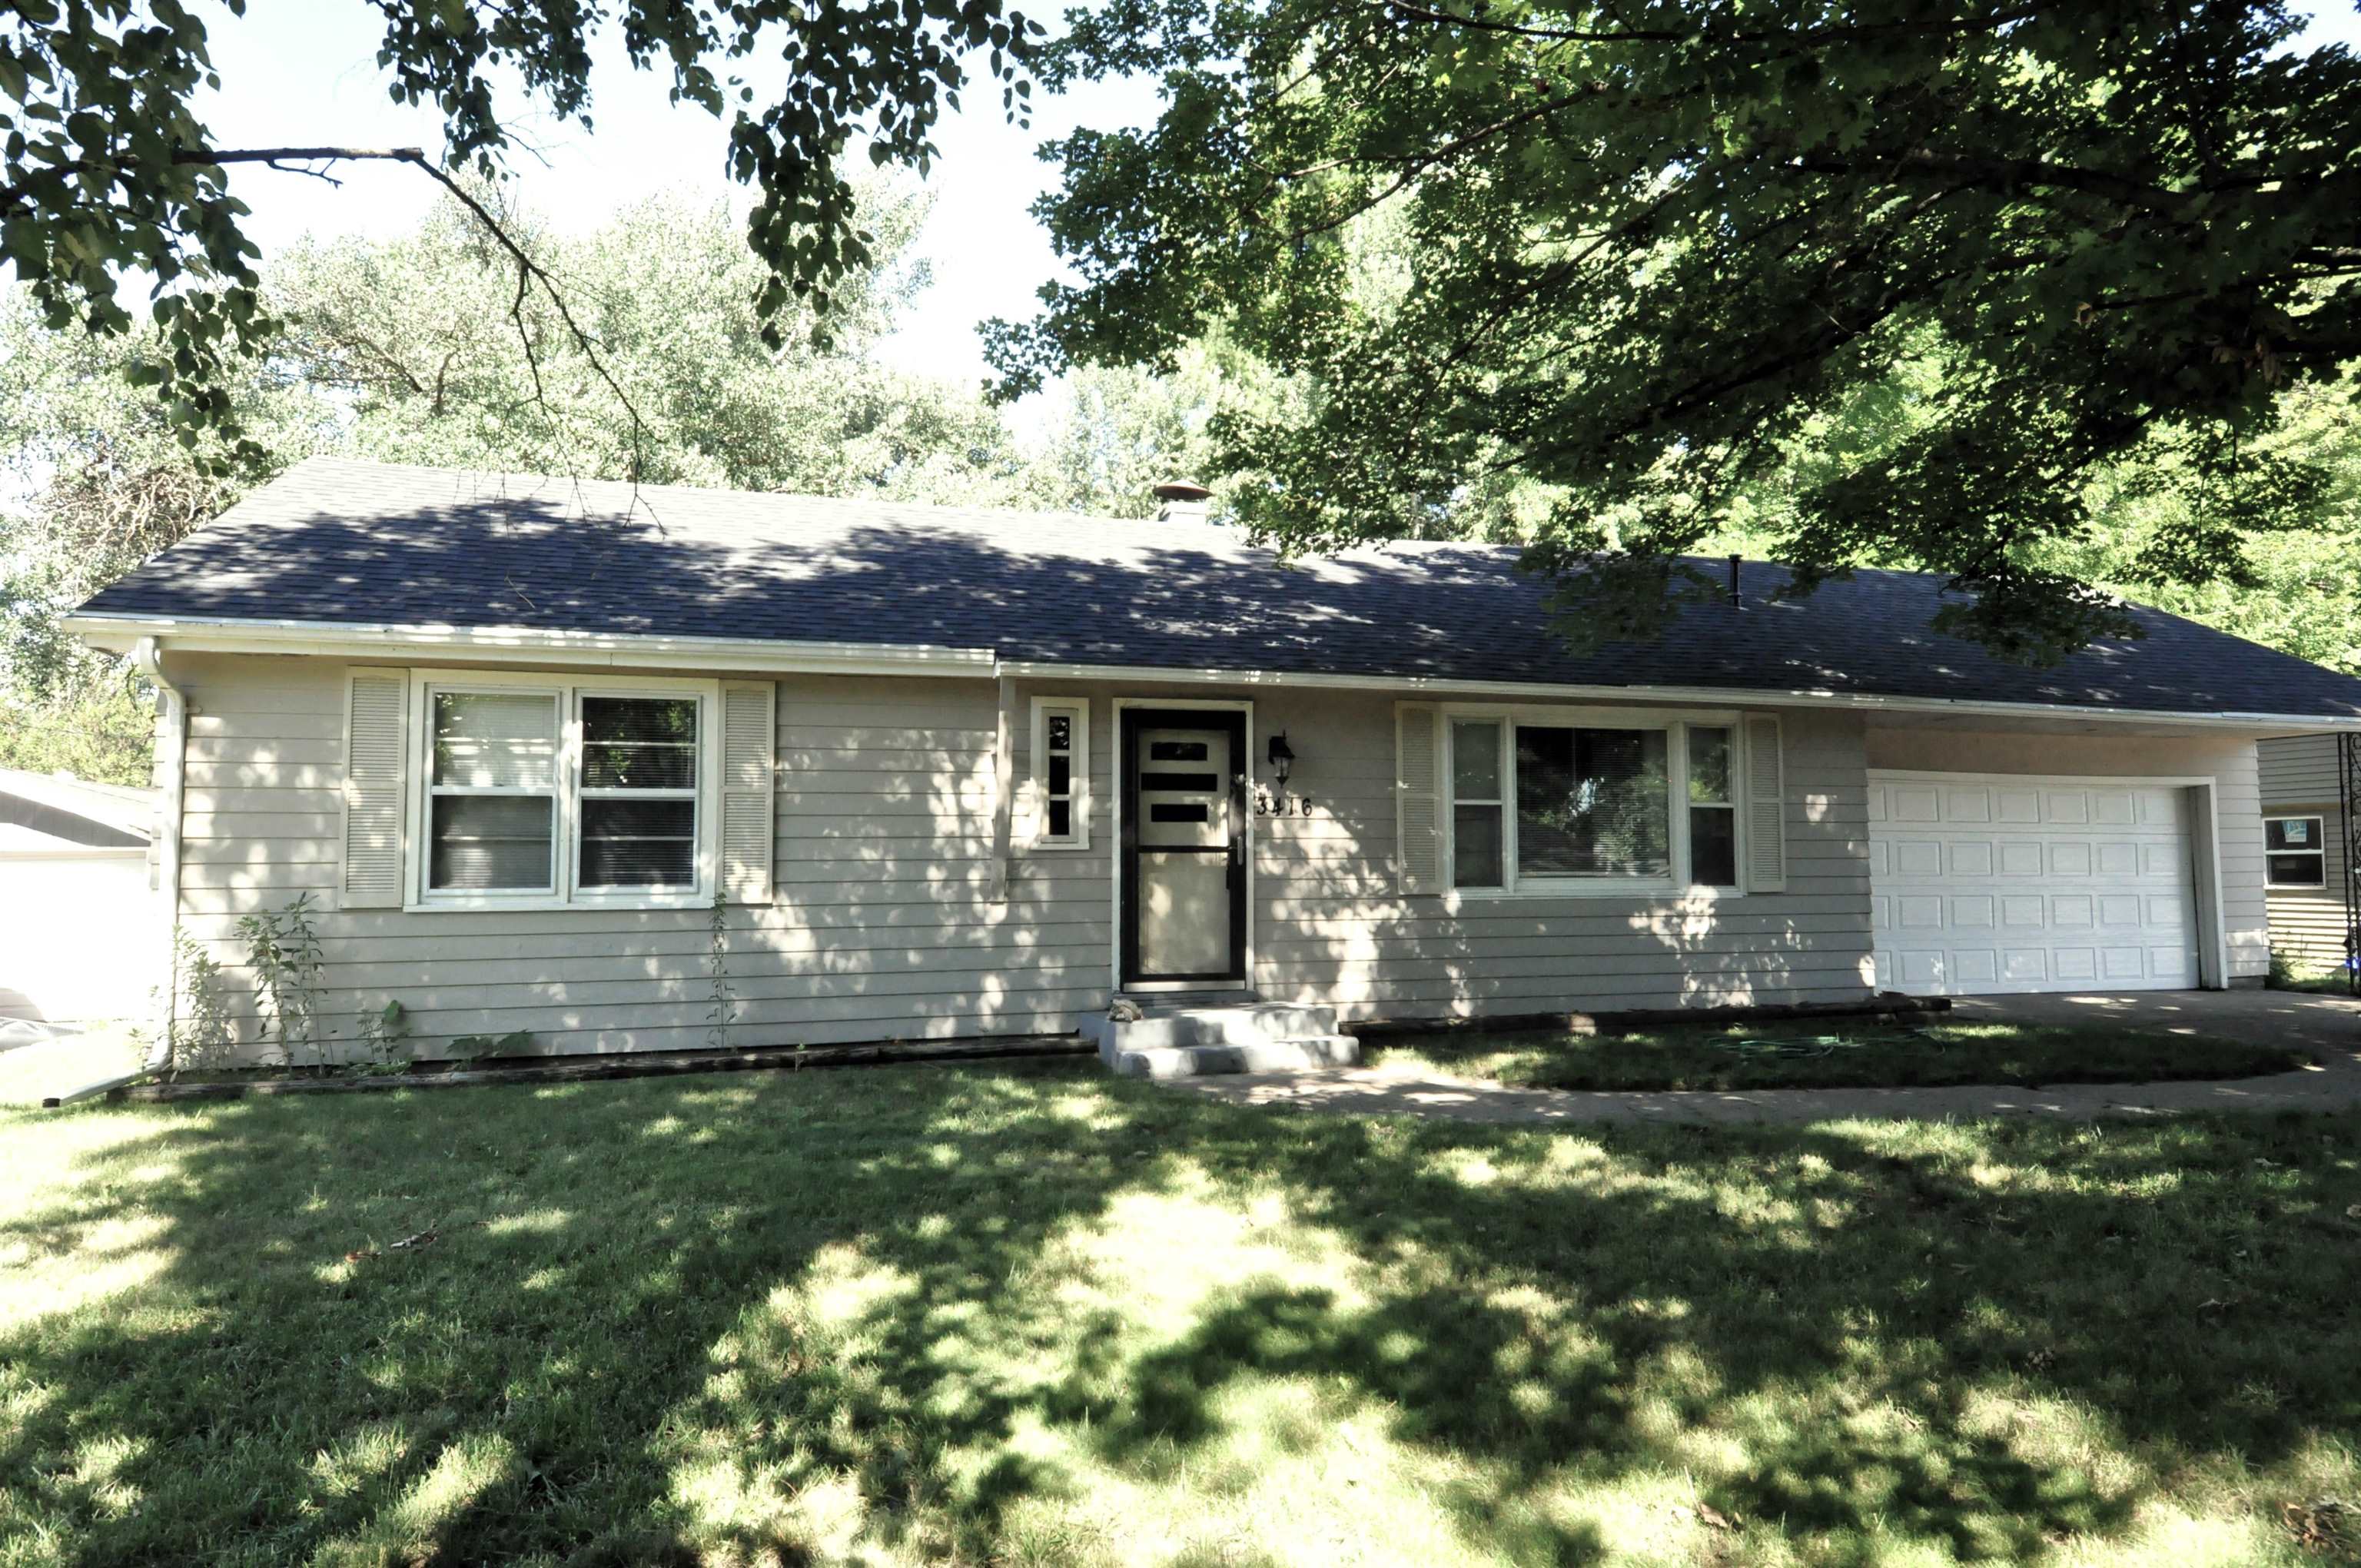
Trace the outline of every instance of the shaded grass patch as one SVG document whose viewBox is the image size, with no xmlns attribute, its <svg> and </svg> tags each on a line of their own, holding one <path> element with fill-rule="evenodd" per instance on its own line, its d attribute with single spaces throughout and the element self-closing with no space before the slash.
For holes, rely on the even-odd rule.
<svg viewBox="0 0 2361 1568">
<path fill-rule="evenodd" d="M 1279 1117 L 1059 1069 L 902 1069 L 0 1115 L 0 1563 L 109 1562 L 1823 1563 L 1993 1560 L 2312 1562 L 2284 1507 L 2361 1492 L 2361 1320 L 2349 1307 L 2361 1192 L 2361 1119 L 2204 1119 L 2139 1125 L 1842 1124 L 1786 1129 L 1489 1128 L 1392 1119 Z"/>
<path fill-rule="evenodd" d="M 1765 1027 L 1670 1028 L 1622 1035 L 1468 1031 L 1371 1041 L 1370 1060 L 1527 1087 L 1592 1091 L 1740 1091 L 1770 1089 L 2099 1083 L 2238 1078 L 2292 1070 L 2312 1063 L 2310 1052 L 2291 1046 L 2259 1045 L 2167 1031 L 1985 1022 L 1899 1023 L 1872 1020 Z"/>
</svg>

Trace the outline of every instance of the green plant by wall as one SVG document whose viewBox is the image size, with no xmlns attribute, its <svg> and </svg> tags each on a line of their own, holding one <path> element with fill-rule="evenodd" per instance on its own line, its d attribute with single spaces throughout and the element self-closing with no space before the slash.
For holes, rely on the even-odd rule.
<svg viewBox="0 0 2361 1568">
<path fill-rule="evenodd" d="M 389 1000 L 380 1010 L 365 1010 L 359 1014 L 358 1036 L 364 1048 L 363 1059 L 355 1065 L 360 1071 L 377 1073 L 392 1073 L 408 1069 L 413 1057 L 407 1045 L 412 1029 L 405 1006 L 398 1000 Z"/>
<path fill-rule="evenodd" d="M 319 1017 L 324 960 L 313 917 L 312 894 L 301 894 L 280 911 L 258 913 L 239 919 L 236 928 L 253 973 L 265 1044 L 276 1044 L 286 1066 L 299 1066 L 299 1049 L 314 1067 L 324 1063 L 326 1040 Z"/>
<path fill-rule="evenodd" d="M 448 1047 L 455 1059 L 473 1060 L 487 1057 L 506 1057 L 531 1054 L 532 1037 L 531 1031 L 518 1030 L 498 1036 L 488 1035 L 473 1035 L 456 1036 Z"/>
<path fill-rule="evenodd" d="M 170 972 L 159 992 L 170 990 L 170 1019 L 165 1035 L 165 1069 L 170 1077 L 187 1071 L 214 1069 L 229 1064 L 234 1038 L 223 1001 L 220 967 L 206 947 L 191 938 L 185 928 L 176 924 L 172 930 Z"/>
<path fill-rule="evenodd" d="M 709 1003 L 707 1014 L 708 1045 L 717 1049 L 727 1049 L 736 1006 L 736 995 L 728 972 L 728 935 L 726 907 L 723 893 L 717 888 L 712 901 L 708 924 L 709 939 L 707 964 L 709 984 Z"/>
</svg>

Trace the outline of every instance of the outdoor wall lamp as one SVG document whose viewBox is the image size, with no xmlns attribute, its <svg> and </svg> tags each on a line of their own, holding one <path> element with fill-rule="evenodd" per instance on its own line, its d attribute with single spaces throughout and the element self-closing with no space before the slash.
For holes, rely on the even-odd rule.
<svg viewBox="0 0 2361 1568">
<path fill-rule="evenodd" d="M 1289 780 L 1296 758 L 1289 743 L 1284 730 L 1269 738 L 1267 757 L 1279 785 L 1283 788 Z"/>
</svg>

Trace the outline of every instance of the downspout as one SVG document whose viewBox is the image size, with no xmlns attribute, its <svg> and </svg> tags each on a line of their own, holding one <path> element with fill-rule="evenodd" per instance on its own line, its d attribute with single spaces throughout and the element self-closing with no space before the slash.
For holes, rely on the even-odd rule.
<svg viewBox="0 0 2361 1568">
<path fill-rule="evenodd" d="M 132 665 L 157 687 L 163 705 L 164 732 L 158 743 L 163 773 L 159 846 L 158 888 L 163 911 L 162 939 L 165 948 L 159 1027 L 148 1053 L 148 1065 L 151 1070 L 169 1066 L 178 996 L 177 934 L 181 903 L 181 877 L 186 750 L 189 707 L 185 694 L 165 676 L 161 664 L 162 647 L 156 637 L 138 638 L 127 653 Z"/>
</svg>

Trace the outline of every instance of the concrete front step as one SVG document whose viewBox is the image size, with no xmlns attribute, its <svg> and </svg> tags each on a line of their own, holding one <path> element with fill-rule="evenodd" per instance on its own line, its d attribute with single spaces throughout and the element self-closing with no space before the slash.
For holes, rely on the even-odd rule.
<svg viewBox="0 0 2361 1568">
<path fill-rule="evenodd" d="M 1127 1052 L 1219 1046 L 1246 1046 L 1333 1036 L 1337 1031 L 1334 1007 L 1256 1002 L 1220 1006 L 1180 1005 L 1149 1006 L 1141 1019 L 1117 1023 L 1102 1016 L 1085 1018 L 1080 1031 L 1097 1045 L 1103 1058 L 1112 1063 L 1117 1055 Z"/>
<path fill-rule="evenodd" d="M 1360 1062 L 1360 1045 L 1353 1036 L 1329 1034 L 1299 1038 L 1135 1048 L 1101 1052 L 1117 1076 L 1159 1079 L 1353 1066 Z"/>
</svg>

